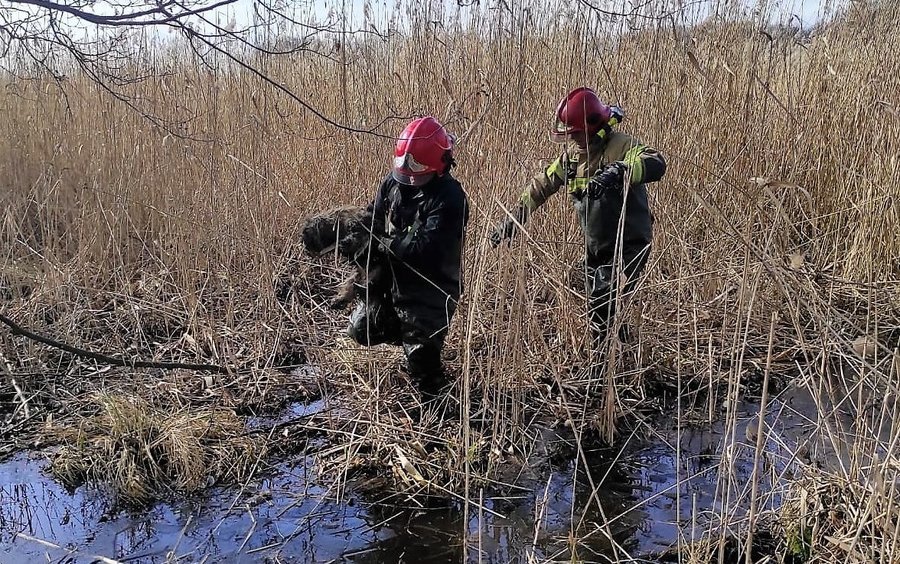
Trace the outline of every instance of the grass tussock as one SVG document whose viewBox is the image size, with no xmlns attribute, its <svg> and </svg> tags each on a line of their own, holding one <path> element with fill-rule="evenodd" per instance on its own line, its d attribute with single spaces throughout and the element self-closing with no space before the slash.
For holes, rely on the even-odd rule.
<svg viewBox="0 0 900 564">
<path fill-rule="evenodd" d="M 50 470 L 55 477 L 72 486 L 90 482 L 110 491 L 118 501 L 128 504 L 143 504 L 157 499 L 194 493 L 211 485 L 240 483 L 253 475 L 266 451 L 265 442 L 259 438 L 246 436 L 244 422 L 230 410 L 193 408 L 174 411 L 160 409 L 135 396 L 125 396 L 99 393 L 93 396 L 84 407 L 93 412 L 66 423 L 48 424 L 43 433 L 45 440 L 59 445 L 51 459 Z"/>
<path fill-rule="evenodd" d="M 787 497 L 779 512 L 779 527 L 785 540 L 785 553 L 798 562 L 811 563 L 848 562 L 880 562 L 893 561 L 890 557 L 900 517 L 900 509 L 896 493 L 897 481 L 897 467 L 876 463 L 867 474 L 856 481 L 840 474 L 811 470 L 792 484 Z"/>
</svg>

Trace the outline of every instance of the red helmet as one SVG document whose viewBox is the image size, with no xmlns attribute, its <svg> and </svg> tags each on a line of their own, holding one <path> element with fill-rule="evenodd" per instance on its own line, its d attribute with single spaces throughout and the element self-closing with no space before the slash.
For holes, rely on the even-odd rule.
<svg viewBox="0 0 900 564">
<path fill-rule="evenodd" d="M 556 119 L 554 127 L 550 133 L 551 139 L 560 142 L 565 141 L 571 134 L 584 131 L 591 135 L 597 134 L 603 126 L 608 122 L 611 115 L 610 107 L 602 102 L 592 88 L 580 87 L 570 92 L 559 104 L 556 111 Z"/>
<path fill-rule="evenodd" d="M 443 174 L 451 160 L 454 139 L 435 118 L 427 116 L 410 122 L 399 136 L 395 145 L 392 175 L 394 179 L 401 183 L 416 186 L 424 185 L 436 175 Z"/>
</svg>

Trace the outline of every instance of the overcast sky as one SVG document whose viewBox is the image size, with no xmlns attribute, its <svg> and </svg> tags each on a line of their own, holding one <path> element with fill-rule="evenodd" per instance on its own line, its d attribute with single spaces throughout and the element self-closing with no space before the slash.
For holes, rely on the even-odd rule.
<svg viewBox="0 0 900 564">
<path fill-rule="evenodd" d="M 595 14 L 585 3 L 620 13 L 632 12 L 633 6 L 651 6 L 658 13 L 679 8 L 684 10 L 678 23 L 692 23 L 700 21 L 723 6 L 742 6 L 746 16 L 753 16 L 761 9 L 767 11 L 775 22 L 789 22 L 794 27 L 802 26 L 808 28 L 847 4 L 849 0 L 586 0 L 581 4 L 576 0 L 464 0 L 463 4 L 480 4 L 481 8 L 494 6 L 501 2 L 515 9 L 523 5 L 531 6 L 543 2 L 553 9 L 580 8 L 579 14 Z M 406 7 L 430 1 L 426 0 L 281 0 L 287 16 L 299 22 L 323 24 L 334 30 L 340 30 L 343 24 L 348 31 L 374 26 L 378 31 L 387 31 L 389 26 L 402 29 L 402 19 L 390 20 L 405 13 Z M 238 31 L 254 22 L 254 0 L 238 0 L 205 16 L 224 27 Z M 441 8 L 447 18 L 459 12 L 462 22 L 469 21 L 470 17 L 483 17 L 486 12 L 479 8 L 459 7 L 456 0 L 430 0 L 431 5 Z M 98 27 L 69 16 L 63 21 L 71 27 L 73 37 L 86 40 L 97 35 Z M 90 6 L 90 10 L 102 14 L 122 13 L 103 0 L 98 0 Z M 16 13 L 6 0 L 0 0 L 0 11 L 4 17 L 15 17 Z M 131 3 L 137 9 L 155 4 L 150 0 Z M 159 33 L 161 38 L 168 36 L 167 28 L 156 28 L 149 33 Z M 46 13 L 42 9 L 33 6 L 25 8 L 36 14 Z M 197 0 L 195 4 L 213 4 L 218 0 Z M 116 0 L 118 5 L 126 4 L 129 0 Z M 191 22 L 199 24 L 199 18 L 194 17 Z M 16 4 L 14 8 L 23 9 L 23 4 Z M 264 0 L 269 4 L 280 0 Z M 65 3 L 72 0 L 56 0 Z M 617 18 L 616 23 L 624 21 Z M 276 34 L 281 30 L 273 29 Z"/>
<path fill-rule="evenodd" d="M 666 4 L 670 6 L 689 5 L 692 12 L 707 12 L 717 5 L 742 3 L 745 7 L 748 14 L 760 6 L 767 8 L 776 20 L 785 21 L 798 18 L 806 26 L 814 25 L 823 15 L 833 14 L 835 9 L 845 6 L 848 0 L 669 0 L 655 2 L 654 7 Z M 386 18 L 395 8 L 395 1 L 373 0 L 366 2 L 359 0 L 301 0 L 294 3 L 298 18 L 301 21 L 311 17 L 321 21 L 330 17 L 340 17 L 345 14 L 350 27 L 360 27 L 365 23 L 364 6 L 369 5 L 368 14 L 371 21 L 384 22 Z M 253 0 L 238 0 L 222 10 L 222 18 L 226 21 L 234 20 L 238 24 L 249 22 L 252 17 Z M 591 4 L 608 8 L 613 11 L 629 12 L 633 5 L 647 5 L 647 0 L 590 0 Z M 568 4 L 575 5 L 579 0 L 546 0 L 552 5 Z M 456 10 L 457 0 L 444 0 L 443 5 L 452 10 Z M 482 6 L 496 4 L 499 0 L 481 0 Z M 507 4 L 513 5 L 522 4 L 517 0 L 505 0 Z M 467 0 L 464 4 L 472 4 L 474 0 Z"/>
</svg>

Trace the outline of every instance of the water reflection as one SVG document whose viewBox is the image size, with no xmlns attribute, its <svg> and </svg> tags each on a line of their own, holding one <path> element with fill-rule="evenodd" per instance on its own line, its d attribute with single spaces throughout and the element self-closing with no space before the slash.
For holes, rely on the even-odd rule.
<svg viewBox="0 0 900 564">
<path fill-rule="evenodd" d="M 213 490 L 205 497 L 171 505 L 162 504 L 137 514 L 121 513 L 109 517 L 105 497 L 81 488 L 71 493 L 42 474 L 43 461 L 20 454 L 0 465 L 0 562 L 58 561 L 72 551 L 75 562 L 94 554 L 137 562 L 179 561 L 251 562 L 266 561 L 315 562 L 526 562 L 530 558 L 603 562 L 662 551 L 682 538 L 689 540 L 724 515 L 738 518 L 748 505 L 754 451 L 745 436 L 759 423 L 754 419 L 758 405 L 740 405 L 732 444 L 730 428 L 718 422 L 698 430 L 678 429 L 674 420 L 653 422 L 649 438 L 636 436 L 615 448 L 587 450 L 580 456 L 565 432 L 547 429 L 529 470 L 505 481 L 518 487 L 484 494 L 483 511 L 471 505 L 467 516 L 458 503 L 427 508 L 413 507 L 400 498 L 386 500 L 377 495 L 358 492 L 343 500 L 325 484 L 312 483 L 312 461 L 299 455 L 244 490 L 232 489 Z M 799 442 L 813 443 L 811 431 L 816 408 L 793 397 L 772 400 L 759 491 L 776 493 L 762 497 L 771 506 L 778 503 L 776 483 L 789 466 L 790 456 Z M 719 469 L 725 454 L 731 461 L 726 472 Z M 61 548 L 45 546 L 32 539 L 50 541 Z"/>
<path fill-rule="evenodd" d="M 357 562 L 458 562 L 464 560 L 490 562 L 522 562 L 528 553 L 540 558 L 556 554 L 567 554 L 572 507 L 601 506 L 606 516 L 615 516 L 636 503 L 628 476 L 598 454 L 588 454 L 593 474 L 604 479 L 595 496 L 591 487 L 574 478 L 575 465 L 556 469 L 543 487 L 524 493 L 519 490 L 484 500 L 485 512 L 471 506 L 467 524 L 459 504 L 429 508 L 405 507 L 397 499 L 390 503 L 361 495 L 337 504 L 326 489 L 308 484 L 305 465 L 280 467 L 274 475 L 245 492 L 217 491 L 204 501 L 187 501 L 175 506 L 161 504 L 142 514 L 121 514 L 107 519 L 104 498 L 81 488 L 71 494 L 41 473 L 42 462 L 19 455 L 0 466 L 0 476 L 6 484 L 0 490 L 0 553 L 15 561 L 30 561 L 44 558 L 59 559 L 69 550 L 82 555 L 99 555 L 136 562 L 162 562 L 170 551 L 180 561 L 210 560 L 252 562 L 276 556 L 304 562 L 321 562 L 336 559 Z M 635 530 L 642 518 L 637 511 L 633 516 L 618 520 L 609 530 L 616 543 L 633 548 Z M 580 514 L 576 534 L 581 534 L 604 523 L 598 508 Z M 590 552 L 610 550 L 608 540 L 579 548 Z M 58 550 L 29 539 L 41 539 L 61 546 Z M 488 511 L 505 515 L 501 518 L 491 515 Z"/>
</svg>

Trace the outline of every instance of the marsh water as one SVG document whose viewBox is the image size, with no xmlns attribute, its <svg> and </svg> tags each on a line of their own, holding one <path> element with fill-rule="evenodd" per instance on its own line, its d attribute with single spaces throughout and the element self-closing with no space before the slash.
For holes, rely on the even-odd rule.
<svg viewBox="0 0 900 564">
<path fill-rule="evenodd" d="M 479 493 L 481 507 L 470 506 L 467 514 L 457 502 L 418 507 L 402 499 L 381 499 L 346 488 L 341 497 L 326 484 L 315 484 L 311 459 L 301 456 L 285 460 L 246 488 L 210 488 L 203 496 L 173 504 L 159 504 L 142 512 L 112 511 L 105 497 L 85 486 L 70 492 L 45 474 L 46 456 L 39 453 L 20 453 L 0 464 L 0 562 L 104 562 L 103 558 L 124 562 L 513 562 L 571 557 L 570 530 L 581 540 L 574 548 L 579 561 L 602 562 L 623 558 L 648 559 L 678 542 L 701 534 L 723 514 L 738 518 L 747 505 L 755 452 L 748 439 L 758 424 L 759 404 L 749 401 L 737 405 L 737 425 L 727 425 L 721 420 L 681 427 L 673 417 L 652 421 L 654 433 L 635 435 L 622 446 L 584 452 L 584 463 L 576 463 L 576 456 L 550 464 L 543 475 L 523 480 L 512 490 Z M 764 468 L 760 473 L 761 491 L 774 492 L 798 443 L 815 444 L 811 437 L 821 405 L 816 405 L 805 392 L 790 391 L 771 401 L 767 410 Z M 547 444 L 568 439 L 548 427 L 542 434 Z M 721 462 L 726 449 L 734 461 L 727 469 Z M 311 407 L 297 404 L 288 411 L 299 414 Z M 777 494 L 763 497 L 768 504 L 778 504 Z"/>
</svg>

